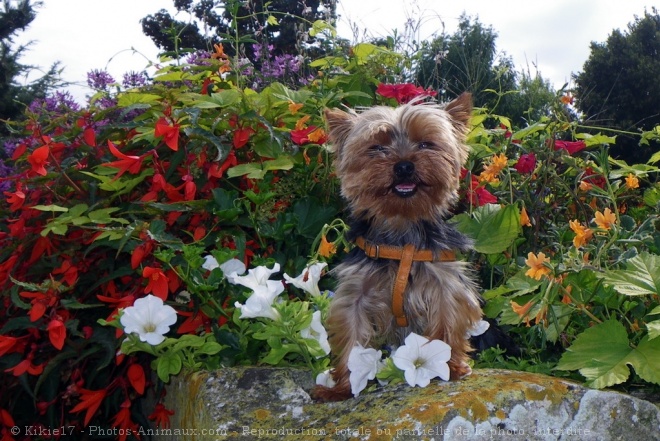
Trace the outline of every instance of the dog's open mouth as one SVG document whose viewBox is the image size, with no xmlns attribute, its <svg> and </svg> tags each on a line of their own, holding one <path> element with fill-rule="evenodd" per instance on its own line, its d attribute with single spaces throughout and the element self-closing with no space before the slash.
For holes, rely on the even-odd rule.
<svg viewBox="0 0 660 441">
<path fill-rule="evenodd" d="M 392 189 L 395 194 L 400 197 L 408 197 L 413 196 L 416 192 L 418 187 L 417 184 L 409 182 L 400 183 L 393 185 Z"/>
</svg>

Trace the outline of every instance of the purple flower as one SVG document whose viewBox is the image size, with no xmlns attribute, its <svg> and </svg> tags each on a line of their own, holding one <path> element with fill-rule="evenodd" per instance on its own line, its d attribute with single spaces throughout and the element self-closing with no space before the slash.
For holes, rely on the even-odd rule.
<svg viewBox="0 0 660 441">
<path fill-rule="evenodd" d="M 107 71 L 95 69 L 87 73 L 87 82 L 90 87 L 97 90 L 107 90 L 108 86 L 115 83 L 114 79 Z"/>
<path fill-rule="evenodd" d="M 147 75 L 143 72 L 138 72 L 130 71 L 123 75 L 122 85 L 126 88 L 133 88 L 140 87 L 146 85 L 147 81 Z"/>
<path fill-rule="evenodd" d="M 33 101 L 28 107 L 31 112 L 39 114 L 43 112 L 48 113 L 56 113 L 63 114 L 70 111 L 76 111 L 80 110 L 80 105 L 77 103 L 69 92 L 63 92 L 58 91 L 45 98 L 39 98 Z"/>
<path fill-rule="evenodd" d="M 210 52 L 201 50 L 192 53 L 187 56 L 185 60 L 187 64 L 201 66 L 210 66 L 212 57 Z"/>
</svg>

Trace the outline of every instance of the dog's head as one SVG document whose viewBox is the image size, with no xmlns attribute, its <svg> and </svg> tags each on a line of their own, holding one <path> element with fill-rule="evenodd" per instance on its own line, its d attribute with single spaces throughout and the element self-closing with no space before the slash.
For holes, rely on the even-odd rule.
<svg viewBox="0 0 660 441">
<path fill-rule="evenodd" d="M 472 108 L 471 94 L 465 93 L 443 107 L 428 103 L 408 104 L 396 108 L 382 107 L 373 107 L 359 114 L 334 109 L 325 111 L 330 139 L 335 149 L 335 168 L 341 183 L 342 194 L 348 202 L 353 213 L 357 216 L 390 223 L 403 223 L 419 220 L 432 220 L 445 213 L 456 198 L 461 167 L 467 158 L 468 152 L 465 140 Z"/>
</svg>

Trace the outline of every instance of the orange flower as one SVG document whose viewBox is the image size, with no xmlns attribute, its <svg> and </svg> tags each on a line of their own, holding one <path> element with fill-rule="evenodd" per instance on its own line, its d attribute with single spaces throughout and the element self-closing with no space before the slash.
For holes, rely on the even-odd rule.
<svg viewBox="0 0 660 441">
<path fill-rule="evenodd" d="M 533 252 L 528 253 L 528 257 L 525 261 L 525 263 L 530 269 L 524 274 L 539 281 L 544 275 L 548 275 L 552 270 L 544 264 L 551 262 L 549 258 L 545 256 L 545 254 L 541 252 L 536 255 Z"/>
<path fill-rule="evenodd" d="M 593 236 L 593 232 L 591 229 L 587 228 L 581 224 L 578 220 L 573 220 L 568 223 L 571 229 L 576 235 L 573 240 L 573 243 L 576 248 L 579 248 L 585 245 Z"/>
<path fill-rule="evenodd" d="M 625 182 L 626 188 L 631 189 L 639 188 L 639 181 L 637 177 L 631 173 L 630 172 L 626 178 L 625 177 Z"/>
<path fill-rule="evenodd" d="M 523 226 L 531 227 L 532 225 L 529 218 L 528 214 L 525 208 L 526 207 L 523 207 L 520 214 L 520 225 Z"/>
<path fill-rule="evenodd" d="M 317 128 L 308 135 L 308 137 L 309 141 L 318 144 L 322 144 L 326 141 L 327 137 L 325 131 L 321 128 Z"/>
<path fill-rule="evenodd" d="M 489 165 L 484 165 L 484 171 L 480 174 L 479 179 L 480 182 L 498 182 L 498 176 L 501 172 L 507 165 L 508 159 L 504 154 L 500 154 L 491 156 L 491 161 Z"/>
<path fill-rule="evenodd" d="M 605 208 L 604 212 L 597 211 L 595 214 L 595 222 L 599 228 L 609 230 L 615 225 L 616 221 L 616 216 L 609 208 Z"/>
<path fill-rule="evenodd" d="M 328 241 L 325 235 L 324 234 L 321 238 L 321 242 L 319 246 L 319 250 L 318 251 L 320 256 L 327 258 L 328 258 L 332 256 L 336 253 L 336 247 L 333 242 L 328 242 Z"/>
<path fill-rule="evenodd" d="M 303 103 L 296 103 L 292 101 L 289 102 L 288 108 L 290 112 L 292 115 L 296 115 L 297 113 L 304 105 Z"/>
<path fill-rule="evenodd" d="M 513 311 L 522 319 L 524 318 L 527 326 L 529 326 L 529 319 L 528 315 L 529 311 L 534 304 L 530 301 L 523 305 L 520 305 L 512 300 L 510 303 Z"/>
<path fill-rule="evenodd" d="M 592 184 L 588 182 L 583 180 L 584 181 L 581 181 L 579 186 L 580 190 L 587 192 L 593 188 L 593 186 Z"/>
<path fill-rule="evenodd" d="M 574 98 L 573 96 L 570 92 L 560 97 L 560 101 L 565 105 L 569 105 L 573 104 L 574 100 Z"/>
</svg>

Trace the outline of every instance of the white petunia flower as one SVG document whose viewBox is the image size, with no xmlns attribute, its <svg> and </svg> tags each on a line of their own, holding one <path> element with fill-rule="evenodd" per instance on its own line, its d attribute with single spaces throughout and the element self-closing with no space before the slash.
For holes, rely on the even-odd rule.
<svg viewBox="0 0 660 441">
<path fill-rule="evenodd" d="M 215 257 L 211 255 L 207 255 L 203 257 L 205 261 L 202 267 L 202 268 L 206 270 L 211 271 L 216 268 L 219 268 L 220 266 Z"/>
<path fill-rule="evenodd" d="M 170 306 L 164 304 L 163 300 L 150 294 L 145 297 L 135 301 L 133 306 L 124 309 L 120 321 L 125 333 L 129 334 L 133 333 L 138 334 L 141 341 L 146 342 L 152 345 L 157 345 L 165 340 L 164 334 L 169 332 L 170 326 L 177 322 L 177 318 L 176 311 Z"/>
<path fill-rule="evenodd" d="M 480 320 L 479 322 L 475 323 L 473 327 L 468 330 L 467 333 L 466 338 L 475 337 L 481 335 L 486 332 L 489 328 L 490 327 L 490 323 L 484 320 Z"/>
<path fill-rule="evenodd" d="M 319 373 L 316 377 L 315 383 L 318 385 L 324 386 L 330 388 L 334 387 L 336 384 L 331 375 L 330 370 L 326 370 L 326 371 Z"/>
<path fill-rule="evenodd" d="M 315 311 L 312 316 L 312 321 L 309 327 L 304 329 L 299 332 L 303 338 L 308 338 L 313 339 L 318 341 L 322 349 L 326 355 L 330 353 L 330 346 L 328 340 L 328 335 L 321 321 L 321 311 Z"/>
<path fill-rule="evenodd" d="M 399 347 L 391 357 L 395 366 L 404 371 L 404 376 L 408 384 L 413 387 L 417 385 L 421 387 L 426 387 L 432 378 L 439 377 L 443 380 L 448 381 L 450 373 L 447 362 L 451 359 L 451 347 L 441 340 L 430 340 L 412 332 L 404 341 L 404 346 Z"/>
<path fill-rule="evenodd" d="M 362 390 L 366 387 L 369 380 L 373 380 L 378 372 L 384 366 L 381 360 L 382 356 L 381 351 L 371 348 L 365 348 L 358 344 L 350 351 L 348 362 L 348 368 L 350 372 L 349 380 L 351 385 L 351 391 L 356 398 Z"/>
<path fill-rule="evenodd" d="M 292 284 L 298 288 L 303 290 L 313 296 L 320 296 L 320 291 L 318 287 L 318 283 L 321 277 L 322 270 L 328 265 L 324 262 L 319 262 L 307 267 L 298 277 L 294 278 L 285 273 L 284 278 L 288 283 Z"/>
<path fill-rule="evenodd" d="M 283 285 L 278 281 L 278 284 L 281 289 L 271 289 L 270 287 L 263 285 L 257 285 L 244 304 L 240 304 L 239 302 L 235 302 L 235 307 L 241 310 L 241 319 L 248 318 L 257 318 L 262 317 L 276 320 L 280 317 L 279 314 L 272 306 L 274 300 L 284 289 Z"/>
<path fill-rule="evenodd" d="M 230 276 L 235 276 L 240 275 L 245 273 L 246 269 L 244 262 L 238 259 L 233 258 L 228 260 L 219 266 L 223 273 L 226 279 Z"/>
<path fill-rule="evenodd" d="M 244 276 L 240 276 L 234 273 L 227 275 L 227 280 L 233 284 L 238 284 L 254 290 L 260 286 L 265 286 L 272 290 L 278 290 L 278 286 L 281 287 L 280 294 L 283 290 L 282 282 L 268 280 L 272 274 L 279 272 L 280 268 L 279 263 L 275 263 L 273 269 L 269 269 L 265 266 L 261 266 L 248 270 L 248 274 Z"/>
<path fill-rule="evenodd" d="M 219 264 L 213 255 L 208 255 L 204 257 L 205 261 L 201 268 L 211 271 L 216 268 L 220 268 L 224 274 L 225 278 L 229 278 L 230 275 L 234 275 L 236 276 L 245 273 L 246 269 L 245 264 L 240 260 L 233 258 L 226 261 L 222 264 Z"/>
</svg>

